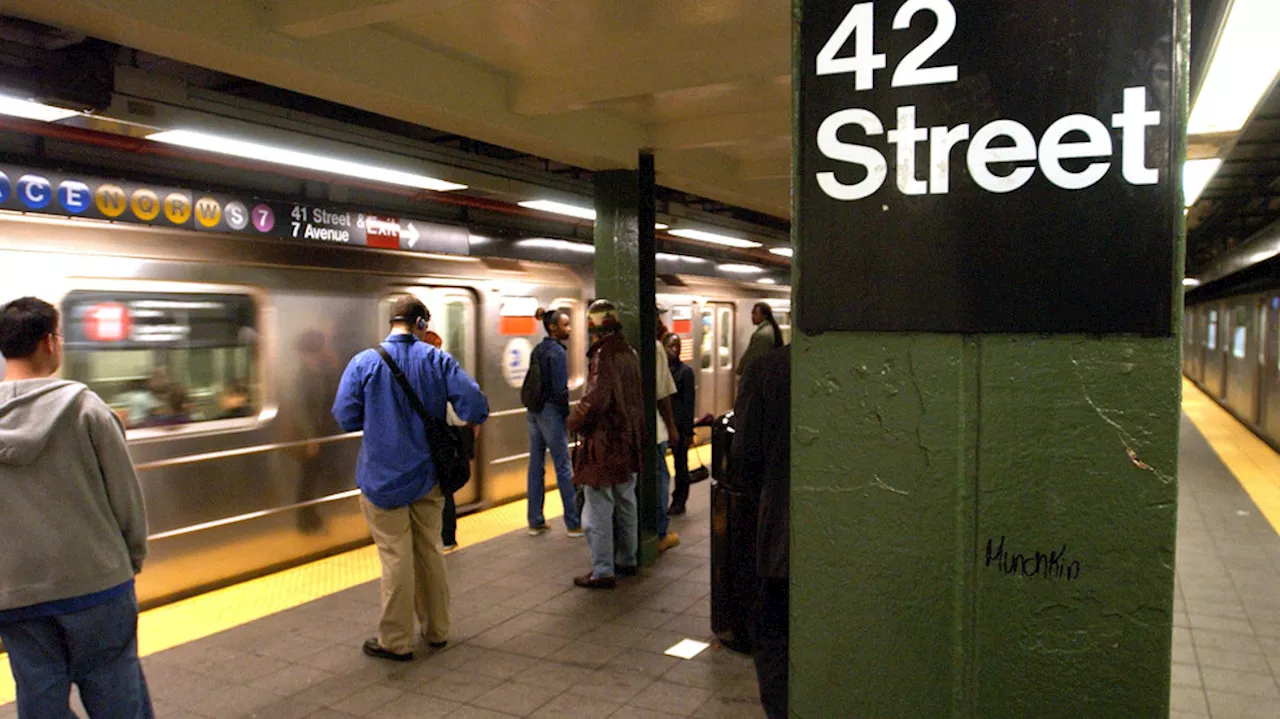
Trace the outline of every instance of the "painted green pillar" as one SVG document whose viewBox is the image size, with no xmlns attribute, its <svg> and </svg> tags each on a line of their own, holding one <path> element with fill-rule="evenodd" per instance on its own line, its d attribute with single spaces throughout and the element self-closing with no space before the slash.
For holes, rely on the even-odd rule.
<svg viewBox="0 0 1280 719">
<path fill-rule="evenodd" d="M 595 256 L 594 263 L 596 296 L 610 299 L 618 306 L 628 341 L 638 352 L 644 382 L 644 401 L 649 437 L 656 436 L 654 339 L 655 335 L 654 170 L 652 154 L 641 153 L 637 171 L 617 170 L 597 172 L 593 176 L 596 217 L 594 232 Z M 656 476 L 657 458 L 655 450 L 644 453 L 645 461 L 636 490 L 639 515 L 640 561 L 647 565 L 657 557 L 658 491 Z"/>
<path fill-rule="evenodd" d="M 1168 717 L 1180 403 L 1179 337 L 1170 337 L 829 332 L 811 337 L 797 332 L 793 352 L 791 548 L 791 715 L 798 717 L 980 717 Z M 1168 239 L 1180 274 L 1168 279 L 1180 309 L 1183 230 Z M 797 204 L 792 227 L 797 259 L 806 237 L 806 220 Z M 808 275 L 835 270 L 796 262 L 793 287 L 801 287 Z M 1186 4 L 1178 37 L 1185 54 Z M 1183 147 L 1170 164 L 1180 173 Z M 797 33 L 802 3 L 795 3 Z"/>
</svg>

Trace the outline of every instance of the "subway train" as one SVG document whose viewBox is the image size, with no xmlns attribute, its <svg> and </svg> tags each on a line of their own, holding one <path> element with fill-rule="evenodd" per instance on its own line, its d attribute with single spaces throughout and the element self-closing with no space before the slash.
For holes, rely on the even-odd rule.
<svg viewBox="0 0 1280 719">
<path fill-rule="evenodd" d="M 1274 447 L 1280 450 L 1280 283 L 1272 280 L 1264 283 L 1253 282 L 1234 290 L 1218 291 L 1203 299 L 1190 295 L 1184 315 L 1183 348 L 1183 372 L 1212 398 Z"/>
<path fill-rule="evenodd" d="M 350 356 L 379 342 L 387 333 L 390 305 L 405 292 L 422 298 L 432 314 L 431 327 L 489 397 L 491 417 L 480 433 L 473 479 L 456 498 L 462 513 L 518 499 L 526 495 L 527 428 L 518 393 L 531 349 L 544 335 L 533 314 L 538 307 L 563 307 L 572 311 L 571 388 L 577 397 L 586 371 L 585 303 L 594 295 L 590 269 L 581 265 L 400 252 L 286 241 L 263 241 L 202 232 L 0 212 L 0 303 L 31 294 L 53 303 L 62 311 L 65 352 L 61 377 L 87 383 L 124 421 L 148 508 L 150 557 L 136 585 L 142 605 L 153 606 L 234 581 L 369 542 L 353 480 L 361 433 L 344 433 L 328 415 L 339 378 Z M 786 336 L 789 332 L 790 300 L 787 288 L 682 274 L 658 282 L 658 301 L 670 308 L 667 324 L 684 338 L 683 358 L 696 370 L 699 414 L 724 412 L 733 402 L 735 364 L 751 333 L 750 308 L 757 301 L 770 302 Z"/>
</svg>

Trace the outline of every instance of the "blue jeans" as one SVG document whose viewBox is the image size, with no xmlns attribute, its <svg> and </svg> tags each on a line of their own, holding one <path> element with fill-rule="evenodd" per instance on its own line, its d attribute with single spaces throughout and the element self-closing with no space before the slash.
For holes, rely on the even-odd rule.
<svg viewBox="0 0 1280 719">
<path fill-rule="evenodd" d="M 583 515 L 583 524 L 591 555 L 593 577 L 600 578 L 615 576 L 615 565 L 637 566 L 638 538 L 638 515 L 635 492 L 636 478 L 633 474 L 626 483 L 602 488 L 584 487 L 585 504 Z"/>
<path fill-rule="evenodd" d="M 581 522 L 574 499 L 575 489 L 572 480 L 572 472 L 564 417 L 559 408 L 547 404 L 540 413 L 526 412 L 530 441 L 530 455 L 527 479 L 528 507 L 528 527 L 540 527 L 546 523 L 543 514 L 545 487 L 545 453 L 550 450 L 556 475 L 558 488 L 564 509 L 564 520 L 567 529 L 580 529 Z"/>
<path fill-rule="evenodd" d="M 658 513 L 658 521 L 657 532 L 659 538 L 667 536 L 669 523 L 668 511 L 669 507 L 671 478 L 666 459 L 669 442 L 662 442 L 657 445 L 658 455 L 656 473 L 658 495 L 657 499 Z"/>
<path fill-rule="evenodd" d="M 150 719 L 154 716 L 147 686 L 137 654 L 137 625 L 138 611 L 134 592 L 128 592 L 104 604 L 74 613 L 42 617 L 0 625 L 0 637 L 8 653 L 17 688 L 17 705 L 20 718 L 71 717 L 69 702 L 72 682 L 77 685 L 82 702 L 90 716 L 114 719 Z"/>
</svg>

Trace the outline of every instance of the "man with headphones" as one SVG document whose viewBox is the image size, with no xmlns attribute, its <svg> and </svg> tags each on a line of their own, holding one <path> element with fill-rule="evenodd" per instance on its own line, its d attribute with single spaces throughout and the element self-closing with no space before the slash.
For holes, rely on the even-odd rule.
<svg viewBox="0 0 1280 719">
<path fill-rule="evenodd" d="M 449 628 L 449 595 L 441 538 L 444 495 L 435 474 L 426 426 L 378 350 L 372 349 L 356 354 L 344 372 L 333 408 L 334 417 L 346 432 L 364 430 L 355 480 L 362 493 L 361 505 L 382 564 L 381 593 L 382 613 L 377 636 L 366 641 L 362 649 L 370 656 L 398 661 L 411 660 L 420 636 L 434 649 L 446 645 Z M 445 421 L 450 403 L 459 418 L 472 425 L 480 425 L 490 413 L 485 395 L 454 358 L 424 342 L 430 315 L 423 302 L 408 294 L 396 301 L 392 309 L 391 332 L 380 346 L 403 373 L 410 387 L 430 415 Z M 415 614 L 420 630 L 414 631 Z"/>
</svg>

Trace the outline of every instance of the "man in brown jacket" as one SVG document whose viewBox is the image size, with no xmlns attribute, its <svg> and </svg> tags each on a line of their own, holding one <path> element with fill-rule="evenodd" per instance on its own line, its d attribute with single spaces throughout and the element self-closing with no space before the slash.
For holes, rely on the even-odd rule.
<svg viewBox="0 0 1280 719">
<path fill-rule="evenodd" d="M 580 445 L 574 457 L 574 483 L 583 488 L 585 503 L 583 525 L 591 554 L 592 572 L 574 579 L 577 586 L 595 589 L 612 589 L 615 585 L 615 572 L 630 576 L 636 573 L 638 542 L 638 517 L 635 487 L 642 460 L 644 425 L 643 397 L 639 359 L 622 335 L 617 309 L 612 302 L 602 299 L 592 303 L 588 310 L 588 327 L 594 341 L 588 353 L 589 371 L 582 398 L 567 420 L 568 431 L 580 435 Z"/>
</svg>

